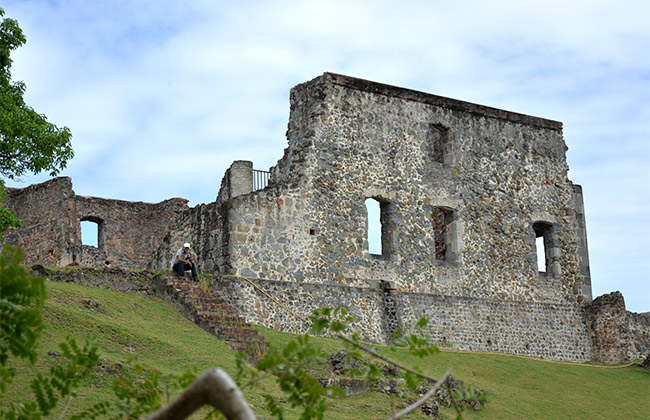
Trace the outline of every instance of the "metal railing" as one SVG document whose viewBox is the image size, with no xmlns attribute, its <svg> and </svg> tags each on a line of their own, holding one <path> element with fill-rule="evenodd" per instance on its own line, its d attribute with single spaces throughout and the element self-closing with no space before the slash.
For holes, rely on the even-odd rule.
<svg viewBox="0 0 650 420">
<path fill-rule="evenodd" d="M 252 169 L 253 179 L 253 191 L 261 190 L 267 186 L 270 176 L 270 171 L 264 171 Z"/>
</svg>

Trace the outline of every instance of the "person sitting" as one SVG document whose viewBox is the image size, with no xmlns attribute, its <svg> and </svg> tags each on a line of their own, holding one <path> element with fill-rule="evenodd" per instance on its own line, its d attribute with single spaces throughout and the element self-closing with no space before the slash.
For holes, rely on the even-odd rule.
<svg viewBox="0 0 650 420">
<path fill-rule="evenodd" d="M 193 280 L 197 281 L 197 272 L 195 264 L 193 260 L 192 254 L 190 252 L 190 243 L 185 243 L 182 248 L 179 249 L 176 254 L 173 265 L 173 271 L 183 278 L 186 270 L 191 270 Z"/>
</svg>

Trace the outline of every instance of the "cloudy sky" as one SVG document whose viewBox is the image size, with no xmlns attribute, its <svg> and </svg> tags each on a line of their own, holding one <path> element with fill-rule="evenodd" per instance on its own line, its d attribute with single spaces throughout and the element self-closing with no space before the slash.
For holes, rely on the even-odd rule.
<svg viewBox="0 0 650 420">
<path fill-rule="evenodd" d="M 325 0 L 316 1 L 122 0 L 1 0 L 7 16 L 18 20 L 29 41 L 14 53 L 13 78 L 27 83 L 26 102 L 54 123 L 72 129 L 75 157 L 61 174 L 72 177 L 76 194 L 155 203 L 176 196 L 188 198 L 191 205 L 214 201 L 224 172 L 234 159 L 252 160 L 256 169 L 268 170 L 282 156 L 289 110 L 288 95 L 290 87 L 330 71 L 564 122 L 570 180 L 584 187 L 593 292 L 595 296 L 617 290 L 623 291 L 629 311 L 650 312 L 650 3 L 646 0 L 443 1 Z M 20 187 L 49 178 L 39 174 L 8 185 Z"/>
</svg>

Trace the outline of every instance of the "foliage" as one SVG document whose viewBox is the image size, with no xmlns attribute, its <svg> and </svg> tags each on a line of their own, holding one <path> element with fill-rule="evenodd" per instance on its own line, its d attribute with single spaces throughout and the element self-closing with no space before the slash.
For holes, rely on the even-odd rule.
<svg viewBox="0 0 650 420">
<path fill-rule="evenodd" d="M 44 326 L 40 311 L 45 299 L 45 287 L 43 278 L 30 276 L 25 269 L 19 263 L 23 255 L 22 251 L 5 245 L 0 256 L 0 393 L 4 391 L 15 375 L 15 370 L 6 366 L 10 355 L 21 358 L 28 359 L 33 363 L 36 358 L 36 341 Z"/>
<path fill-rule="evenodd" d="M 0 204 L 0 243 L 2 240 L 2 235 L 7 229 L 12 228 L 18 228 L 22 227 L 22 222 L 15 218 L 15 210 L 6 208 Z M 5 188 L 4 180 L 0 180 L 0 203 L 6 198 L 7 194 Z"/>
<path fill-rule="evenodd" d="M 302 407 L 303 411 L 300 417 L 302 420 L 315 419 L 322 419 L 327 408 L 326 397 L 327 393 L 320 383 L 307 372 L 307 367 L 324 359 L 325 357 L 320 346 L 316 345 L 307 334 L 297 336 L 282 347 L 270 346 L 254 369 L 246 362 L 246 357 L 243 353 L 238 354 L 237 363 L 238 370 L 235 379 L 243 389 L 270 375 L 274 376 L 280 388 L 284 393 L 292 407 Z M 265 401 L 271 414 L 278 419 L 285 419 L 286 415 L 278 397 L 267 395 Z"/>
<path fill-rule="evenodd" d="M 134 359 L 129 362 L 133 365 L 134 375 L 125 374 L 121 375 L 113 381 L 113 390 L 118 399 L 115 409 L 116 418 L 138 419 L 161 408 L 163 403 L 169 403 L 170 396 L 189 386 L 197 377 L 197 367 L 187 368 L 182 375 L 164 375 L 159 370 L 147 367 Z"/>
<path fill-rule="evenodd" d="M 314 344 L 308 333 L 295 337 L 280 348 L 271 345 L 253 370 L 245 361 L 245 356 L 239 356 L 238 361 L 237 383 L 245 383 L 242 388 L 255 384 L 268 375 L 273 375 L 292 407 L 302 407 L 301 420 L 314 419 L 322 419 L 327 408 L 327 395 L 337 399 L 345 397 L 344 391 L 336 387 L 331 387 L 326 390 L 308 372 L 308 367 L 323 360 L 326 356 L 320 346 Z M 349 369 L 347 373 L 354 377 L 359 377 L 371 382 L 377 381 L 382 375 L 377 359 L 384 361 L 402 370 L 402 377 L 408 389 L 417 395 L 424 380 L 431 381 L 431 395 L 443 385 L 448 387 L 446 381 L 447 373 L 440 381 L 425 375 L 417 368 L 406 367 L 381 355 L 362 343 L 357 332 L 352 333 L 351 338 L 343 334 L 354 320 L 344 308 L 325 308 L 314 311 L 310 319 L 312 323 L 312 334 L 330 334 L 346 343 L 351 351 L 347 351 L 348 362 L 352 357 L 362 359 L 361 350 L 372 357 L 360 368 Z M 430 343 L 430 338 L 422 333 L 427 323 L 426 319 L 421 319 L 410 334 L 404 336 L 403 342 L 414 357 L 422 358 L 439 352 L 438 348 Z M 278 419 L 286 419 L 280 400 L 276 397 L 266 395 L 266 405 L 271 414 Z M 468 399 L 479 397 L 472 395 L 462 395 L 447 391 L 460 416 L 462 407 L 455 402 L 456 398 Z M 407 408 L 413 410 L 429 398 L 423 398 Z"/>
<path fill-rule="evenodd" d="M 5 17 L 0 23 L 0 176 L 11 179 L 15 179 L 29 172 L 38 173 L 47 170 L 52 177 L 67 165 L 67 161 L 73 157 L 73 151 L 71 145 L 71 132 L 67 127 L 59 128 L 48 121 L 45 115 L 39 114 L 24 102 L 25 84 L 21 81 L 11 82 L 11 52 L 25 43 L 26 38 L 16 20 Z M 12 212 L 0 206 L 0 234 L 12 227 L 20 227 Z M 4 182 L 0 182 L 0 202 L 4 197 Z M 0 19 L 6 13 L 0 7 Z"/>
</svg>

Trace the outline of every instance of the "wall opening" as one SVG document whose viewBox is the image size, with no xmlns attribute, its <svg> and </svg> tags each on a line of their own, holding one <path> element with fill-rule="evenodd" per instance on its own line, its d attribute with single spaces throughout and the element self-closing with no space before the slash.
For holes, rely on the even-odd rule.
<svg viewBox="0 0 650 420">
<path fill-rule="evenodd" d="M 546 273 L 546 255 L 543 236 L 538 236 L 540 237 L 536 237 L 536 244 L 537 264 L 538 272 Z"/>
<path fill-rule="evenodd" d="M 384 258 L 390 258 L 393 252 L 393 237 L 394 223 L 393 221 L 394 205 L 376 198 L 366 198 L 365 203 L 367 214 L 367 235 L 368 251 L 370 255 L 377 256 Z"/>
<path fill-rule="evenodd" d="M 455 260 L 454 243 L 453 245 L 454 235 L 452 234 L 453 210 L 447 207 L 434 207 L 432 214 L 434 243 L 435 260 L 442 261 L 451 261 Z"/>
<path fill-rule="evenodd" d="M 552 224 L 544 222 L 535 222 L 533 226 L 536 238 L 535 242 L 536 246 L 537 262 L 538 272 L 541 274 L 554 276 L 554 275 L 559 273 L 559 262 L 555 261 L 559 255 L 559 250 L 558 245 L 556 242 Z"/>
<path fill-rule="evenodd" d="M 379 201 L 373 198 L 369 198 L 365 200 L 365 204 L 367 212 L 367 231 L 368 253 L 375 255 L 382 255 L 381 236 L 381 224 L 380 215 L 381 213 Z"/>
<path fill-rule="evenodd" d="M 102 239 L 103 235 L 103 220 L 99 218 L 93 217 L 84 218 L 80 221 L 81 241 L 82 245 L 92 246 L 99 249 L 103 249 L 103 243 Z"/>
<path fill-rule="evenodd" d="M 445 163 L 449 163 L 450 149 L 449 135 L 448 134 L 449 130 L 447 128 L 437 124 L 430 124 L 428 135 L 427 135 L 433 161 L 443 164 Z"/>
</svg>

